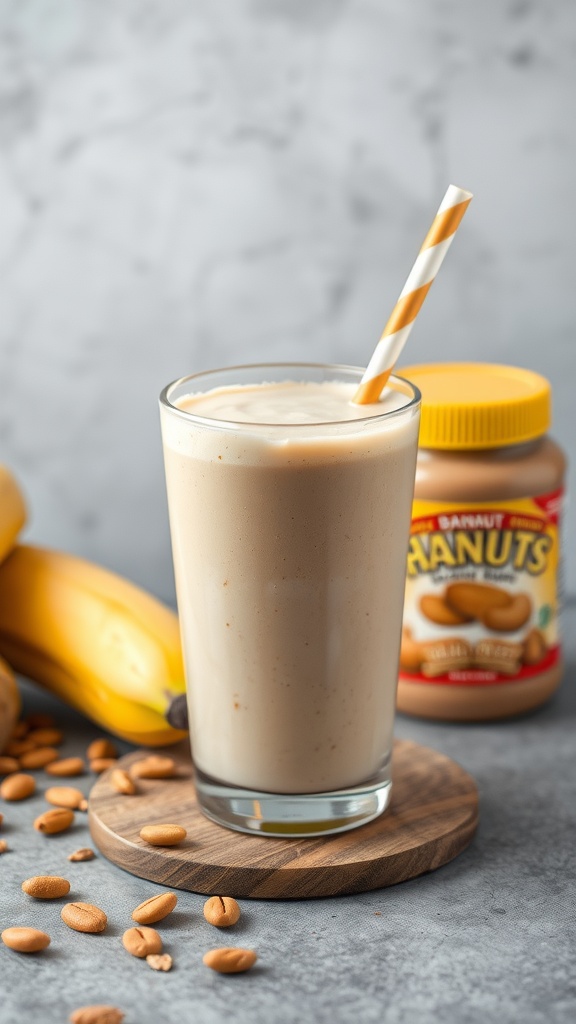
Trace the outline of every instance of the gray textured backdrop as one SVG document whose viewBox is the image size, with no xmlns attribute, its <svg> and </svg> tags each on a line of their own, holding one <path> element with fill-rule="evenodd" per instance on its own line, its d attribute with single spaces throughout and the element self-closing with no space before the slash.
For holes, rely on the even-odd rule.
<svg viewBox="0 0 576 1024">
<path fill-rule="evenodd" d="M 571 0 L 411 0 L 92 0 L 0 0 L 0 371 L 0 459 L 16 468 L 32 509 L 28 538 L 98 559 L 171 600 L 173 593 L 156 396 L 168 379 L 212 365 L 266 358 L 366 362 L 449 180 L 474 191 L 476 197 L 410 340 L 407 359 L 489 359 L 531 366 L 550 375 L 555 389 L 555 435 L 574 455 L 575 309 L 571 269 L 576 209 L 573 185 L 576 129 L 573 113 L 576 8 Z M 576 562 L 573 550 L 568 585 L 576 590 Z"/>
</svg>

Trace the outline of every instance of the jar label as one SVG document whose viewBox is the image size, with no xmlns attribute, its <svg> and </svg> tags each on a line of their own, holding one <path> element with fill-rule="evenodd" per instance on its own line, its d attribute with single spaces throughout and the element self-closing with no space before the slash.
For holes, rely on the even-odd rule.
<svg viewBox="0 0 576 1024">
<path fill-rule="evenodd" d="M 414 500 L 408 559 L 400 666 L 400 678 L 407 681 L 477 686 L 514 682 L 534 677 L 553 667 L 560 659 L 559 613 L 560 527 L 562 489 L 546 495 L 498 502 L 467 504 Z"/>
</svg>

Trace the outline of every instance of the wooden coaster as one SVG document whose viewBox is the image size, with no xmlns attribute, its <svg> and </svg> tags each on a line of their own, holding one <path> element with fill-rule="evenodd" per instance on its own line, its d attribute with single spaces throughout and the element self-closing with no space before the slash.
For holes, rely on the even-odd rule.
<svg viewBox="0 0 576 1024">
<path fill-rule="evenodd" d="M 458 764 L 438 752 L 409 741 L 395 741 L 393 759 L 393 795 L 390 810 L 365 826 L 332 836 L 306 839 L 289 839 L 252 836 L 220 827 L 205 817 L 198 808 L 188 745 L 182 743 L 169 751 L 179 765 L 179 777 L 166 780 L 137 780 L 138 795 L 124 797 L 115 792 L 108 781 L 110 770 L 98 778 L 89 797 L 89 822 L 93 840 L 106 857 L 134 875 L 169 886 L 204 894 L 275 899 L 323 897 L 372 890 L 410 879 L 446 864 L 464 850 L 473 837 L 478 822 L 478 799 L 475 781 Z M 151 847 L 138 836 L 142 825 L 171 822 L 185 826 L 188 837 L 179 847 Z M 126 769 L 152 751 L 139 750 L 123 757 L 118 765 Z"/>
</svg>

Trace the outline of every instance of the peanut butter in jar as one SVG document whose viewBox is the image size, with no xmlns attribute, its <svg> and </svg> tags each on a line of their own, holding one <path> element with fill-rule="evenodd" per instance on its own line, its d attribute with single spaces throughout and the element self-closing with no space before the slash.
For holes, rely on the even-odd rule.
<svg viewBox="0 0 576 1024">
<path fill-rule="evenodd" d="M 407 572 L 397 707 L 402 712 L 428 718 L 459 721 L 502 719 L 526 712 L 548 701 L 561 681 L 562 662 L 559 620 L 561 597 L 560 519 L 566 460 L 559 446 L 547 434 L 551 418 L 550 384 L 542 376 L 522 368 L 480 363 L 442 363 L 407 367 L 400 372 L 422 391 L 422 416 Z"/>
</svg>

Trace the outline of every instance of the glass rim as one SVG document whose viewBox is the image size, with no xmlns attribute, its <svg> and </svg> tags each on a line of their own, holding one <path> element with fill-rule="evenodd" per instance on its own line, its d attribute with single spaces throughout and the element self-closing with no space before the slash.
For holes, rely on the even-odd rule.
<svg viewBox="0 0 576 1024">
<path fill-rule="evenodd" d="M 169 399 L 170 392 L 187 383 L 219 374 L 250 370 L 259 371 L 269 369 L 274 372 L 283 369 L 322 370 L 351 372 L 359 375 L 359 382 L 365 372 L 365 368 L 347 364 L 312 362 L 262 362 L 224 366 L 185 375 L 172 381 L 163 388 L 159 397 L 160 405 L 168 411 L 186 421 L 211 428 L 243 429 L 248 428 L 276 428 L 281 427 L 287 430 L 300 430 L 304 427 L 334 427 L 344 422 L 359 425 L 367 423 L 377 423 L 383 420 L 405 415 L 409 411 L 420 405 L 422 396 L 418 387 L 406 378 L 394 373 L 390 374 L 390 380 L 397 381 L 411 390 L 411 396 L 405 395 L 410 400 L 399 408 L 384 411 L 378 414 L 355 418 L 349 421 L 338 420 L 318 421 L 309 423 L 249 421 L 224 419 L 199 415 L 180 408 Z"/>
</svg>

